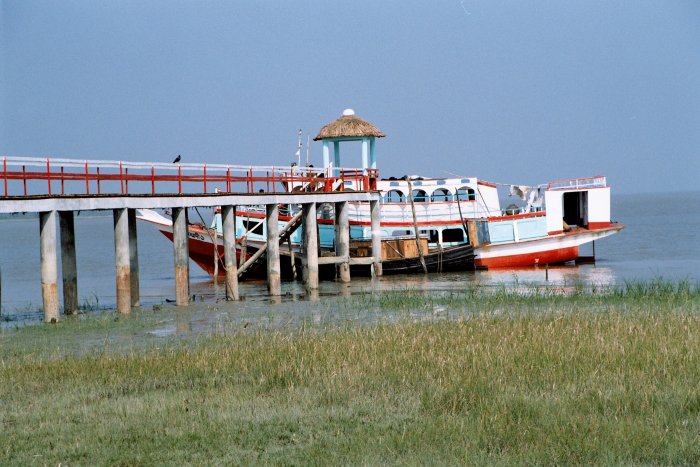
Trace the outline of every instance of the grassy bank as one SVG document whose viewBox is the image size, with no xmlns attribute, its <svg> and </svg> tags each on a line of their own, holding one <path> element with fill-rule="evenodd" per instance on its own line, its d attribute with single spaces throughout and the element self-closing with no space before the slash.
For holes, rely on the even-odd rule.
<svg viewBox="0 0 700 467">
<path fill-rule="evenodd" d="M 700 459 L 700 291 L 686 284 L 656 283 L 616 290 L 531 291 L 525 294 L 502 291 L 486 294 L 476 291 L 426 295 L 412 291 L 355 297 L 338 302 L 338 310 L 361 307 L 405 315 L 398 323 L 327 329 L 308 326 L 292 330 L 237 330 L 184 343 L 175 341 L 118 352 L 66 352 L 59 344 L 72 323 L 24 329 L 2 337 L 0 352 L 0 464 L 246 464 L 251 462 L 297 464 L 374 463 L 699 463 Z M 82 325 L 87 334 L 108 328 L 143 328 L 137 318 L 108 323 L 97 320 Z M 467 312 L 454 319 L 415 322 L 411 311 L 421 306 L 436 311 L 421 316 L 438 316 L 459 310 Z M 54 346 L 53 352 L 39 352 L 25 344 L 28 340 Z"/>
</svg>

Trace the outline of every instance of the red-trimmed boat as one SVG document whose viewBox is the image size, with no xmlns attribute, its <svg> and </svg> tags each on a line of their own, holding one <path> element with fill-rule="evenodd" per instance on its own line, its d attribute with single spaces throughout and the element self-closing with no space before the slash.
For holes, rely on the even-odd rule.
<svg viewBox="0 0 700 467">
<path fill-rule="evenodd" d="M 580 247 L 621 231 L 625 226 L 611 221 L 610 190 L 605 176 L 579 178 L 530 186 L 494 183 L 471 177 L 433 178 L 408 176 L 378 179 L 375 140 L 385 135 L 373 125 L 361 119 L 348 108 L 340 118 L 322 128 L 315 140 L 323 141 L 323 168 L 291 166 L 278 189 L 286 191 L 341 190 L 377 190 L 382 194 L 381 217 L 381 234 L 384 239 L 418 235 L 427 239 L 429 250 L 436 253 L 467 245 L 474 256 L 469 262 L 462 259 L 447 267 L 451 269 L 492 268 L 511 268 L 563 263 L 592 258 L 581 254 Z M 221 220 L 217 213 L 210 229 L 190 226 L 190 257 L 211 275 L 215 272 L 213 246 L 215 241 L 222 249 Z M 266 241 L 264 213 L 255 208 L 237 211 L 236 235 L 239 240 L 239 252 L 249 255 Z M 350 203 L 349 213 L 351 241 L 371 238 L 371 226 L 369 205 L 361 203 Z M 347 141 L 360 141 L 362 150 L 361 168 L 348 170 L 341 168 L 340 144 Z M 319 239 L 321 248 L 333 248 L 333 213 L 319 208 Z M 172 238 L 170 220 L 153 212 L 143 211 L 140 219 L 153 223 L 168 237 Z M 302 232 L 298 231 L 291 236 L 287 247 L 279 249 L 282 255 L 292 256 L 299 251 Z M 287 223 L 294 213 L 293 205 L 288 216 L 280 216 L 280 223 Z M 501 206 L 501 199 L 511 200 L 505 208 Z M 405 267 L 405 273 L 415 272 L 415 267 Z M 221 274 L 224 268 L 219 264 L 218 270 Z"/>
</svg>

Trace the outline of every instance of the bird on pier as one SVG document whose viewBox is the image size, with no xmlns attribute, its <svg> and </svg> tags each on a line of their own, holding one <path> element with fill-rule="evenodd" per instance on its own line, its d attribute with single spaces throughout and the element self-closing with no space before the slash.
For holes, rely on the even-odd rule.
<svg viewBox="0 0 700 467">
<path fill-rule="evenodd" d="M 173 161 L 173 163 L 179 163 L 181 160 L 181 155 L 177 155 L 177 156 Z"/>
</svg>

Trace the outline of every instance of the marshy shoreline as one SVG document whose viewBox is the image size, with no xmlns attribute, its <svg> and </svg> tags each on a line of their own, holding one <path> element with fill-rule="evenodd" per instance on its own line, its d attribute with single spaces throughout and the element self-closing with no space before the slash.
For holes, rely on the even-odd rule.
<svg viewBox="0 0 700 467">
<path fill-rule="evenodd" d="M 478 463 L 698 463 L 700 459 L 700 289 L 696 284 L 656 280 L 613 288 L 575 287 L 483 290 L 475 286 L 461 292 L 392 291 L 323 300 L 319 313 L 286 320 L 275 316 L 223 318 L 207 323 L 200 332 L 177 332 L 180 326 L 192 326 L 185 313 L 170 307 L 139 311 L 128 317 L 101 314 L 0 332 L 0 462 L 4 465 L 49 464 L 85 465 L 199 464 Z"/>
</svg>

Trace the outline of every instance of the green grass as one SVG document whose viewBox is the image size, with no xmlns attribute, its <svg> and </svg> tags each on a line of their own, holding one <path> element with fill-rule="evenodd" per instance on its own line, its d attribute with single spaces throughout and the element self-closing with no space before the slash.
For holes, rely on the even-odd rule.
<svg viewBox="0 0 700 467">
<path fill-rule="evenodd" d="M 88 336 L 116 333 L 139 335 L 159 319 L 152 313 L 117 321 L 103 317 L 28 328 L 0 336 L 0 465 L 40 465 L 267 464 L 400 464 L 570 463 L 695 464 L 700 462 L 700 296 L 697 286 L 658 282 L 615 289 L 533 290 L 517 293 L 506 290 L 424 294 L 414 291 L 364 295 L 338 301 L 338 310 L 357 308 L 407 312 L 399 323 L 352 327 L 245 330 L 187 341 L 158 341 L 157 345 L 120 347 L 120 351 L 70 352 L 61 347 L 61 341 L 77 327 Z M 418 308 L 460 310 L 458 318 L 415 323 L 409 311 Z M 39 351 L 27 342 L 44 343 L 50 350 Z"/>
</svg>

